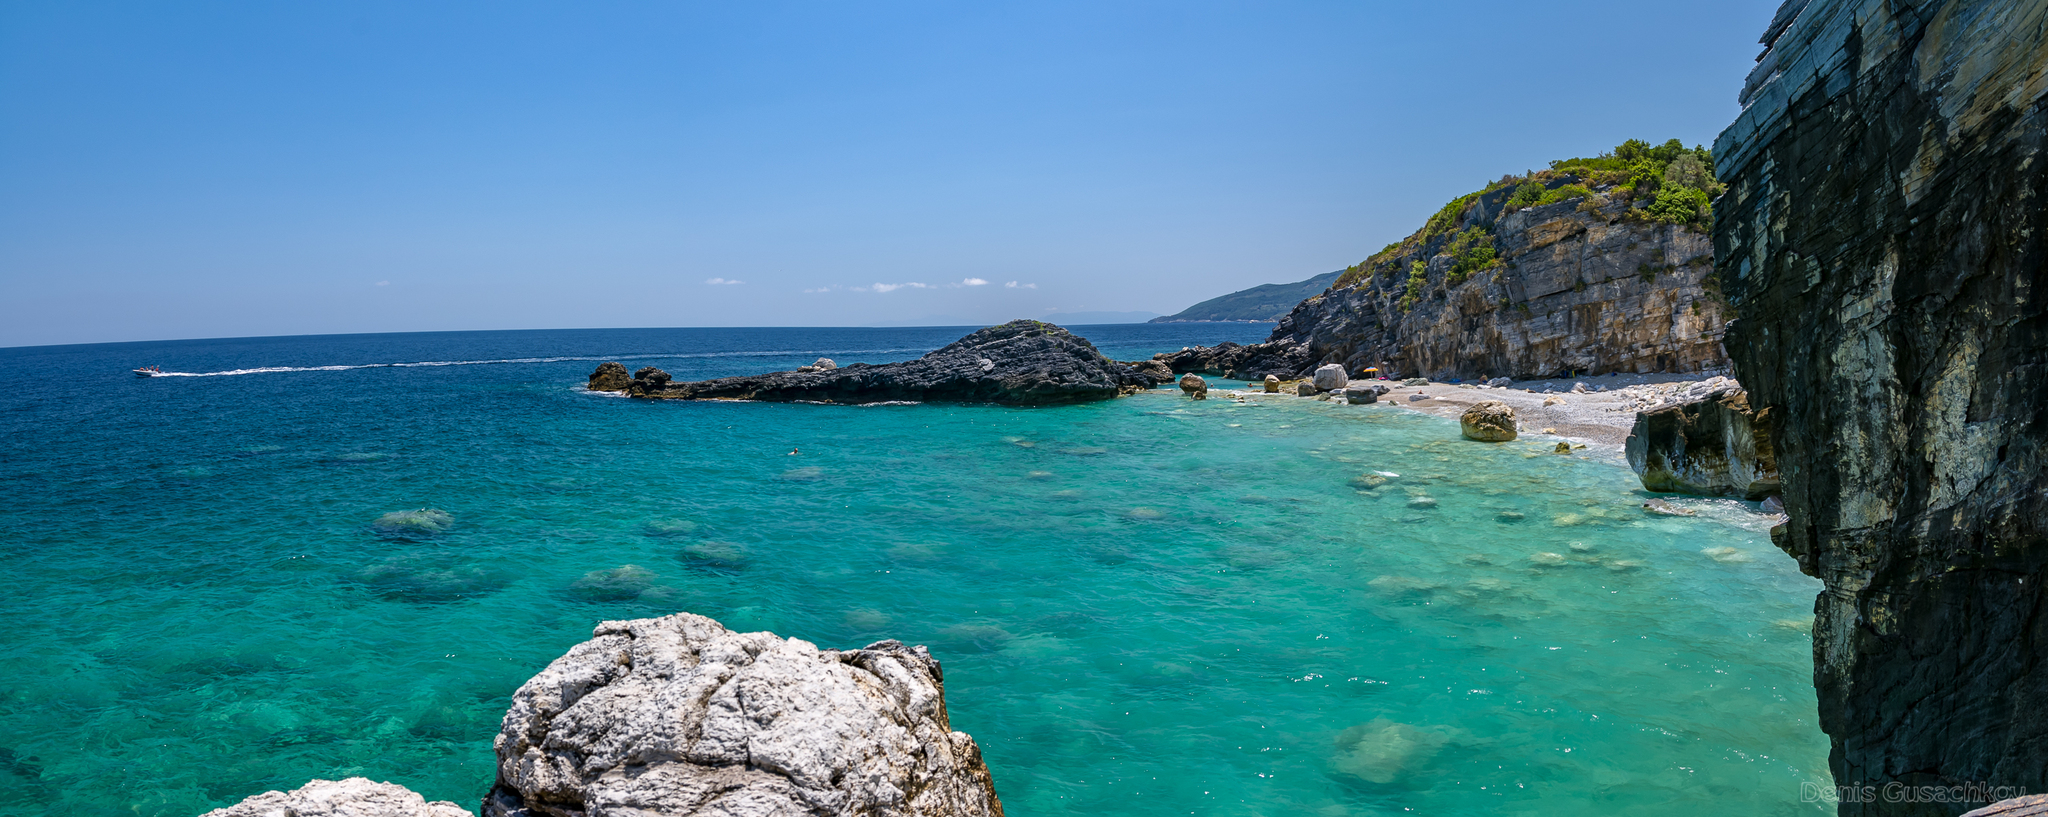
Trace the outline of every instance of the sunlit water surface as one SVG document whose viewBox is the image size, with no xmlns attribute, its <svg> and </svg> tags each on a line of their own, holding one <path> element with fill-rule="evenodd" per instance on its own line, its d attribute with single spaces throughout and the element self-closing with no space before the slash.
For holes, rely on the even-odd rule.
<svg viewBox="0 0 2048 817">
<path fill-rule="evenodd" d="M 599 359 L 659 365 L 681 379 L 788 368 L 827 354 L 842 363 L 913 358 L 964 329 L 518 332 L 292 338 L 1 350 L 0 550 L 9 584 L 0 606 L 8 665 L 0 696 L 0 787 L 11 815 L 189 815 L 310 779 L 365 775 L 473 807 L 493 777 L 491 740 L 511 690 L 603 621 L 687 611 L 836 648 L 892 637 L 928 645 L 944 663 L 953 725 L 980 741 L 1010 814 L 1811 814 L 1799 784 L 1827 780 L 1809 668 L 1813 583 L 1770 547 L 1761 519 L 1738 502 L 1691 501 L 1700 518 L 1645 517 L 1633 475 L 1609 458 L 1549 454 L 1551 442 L 1465 443 L 1452 423 L 1387 406 L 1187 399 L 1166 390 L 1094 405 L 1048 408 L 651 403 L 585 394 L 579 384 Z M 1195 343 L 1259 340 L 1267 326 L 1168 325 L 1084 328 L 1109 355 L 1130 359 Z M 445 510 L 445 531 L 376 525 L 388 512 Z M 184 373 L 309 369 L 137 380 L 126 369 L 149 364 Z"/>
</svg>

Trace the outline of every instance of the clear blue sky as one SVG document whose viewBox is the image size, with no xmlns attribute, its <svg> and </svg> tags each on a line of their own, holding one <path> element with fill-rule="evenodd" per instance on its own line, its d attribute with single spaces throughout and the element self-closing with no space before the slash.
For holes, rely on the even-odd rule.
<svg viewBox="0 0 2048 817">
<path fill-rule="evenodd" d="M 1548 2 L 557 2 L 23 2 L 0 3 L 0 346 L 170 338 L 353 332 L 614 326 L 863 325 L 941 315 L 989 322 L 1074 310 L 1176 310 L 1223 292 L 1340 269 L 1410 232 L 1445 201 L 1502 175 L 1638 138 L 1706 143 L 1737 113 L 1735 97 L 1777 0 Z"/>
</svg>

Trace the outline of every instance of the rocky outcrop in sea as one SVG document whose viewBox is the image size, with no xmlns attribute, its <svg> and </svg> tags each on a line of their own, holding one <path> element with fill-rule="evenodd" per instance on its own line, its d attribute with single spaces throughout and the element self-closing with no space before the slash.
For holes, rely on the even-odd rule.
<svg viewBox="0 0 2048 817">
<path fill-rule="evenodd" d="M 940 666 L 925 649 L 885 640 L 857 650 L 827 650 L 765 632 L 735 633 L 706 617 L 683 613 L 660 618 L 608 622 L 517 690 L 495 742 L 498 781 L 482 801 L 483 817 L 638 817 L 828 815 L 927 817 L 1000 817 L 1003 811 L 978 747 L 970 736 L 950 729 Z M 267 817 L 281 813 L 313 817 L 469 817 L 452 803 L 431 803 L 401 786 L 356 779 L 314 782 L 294 792 L 268 792 L 206 817 Z"/>
<path fill-rule="evenodd" d="M 859 650 L 833 651 L 766 633 L 734 633 L 702 615 L 678 614 L 656 619 L 608 622 L 518 690 L 497 739 L 498 782 L 484 802 L 483 817 L 578 817 L 611 814 L 689 815 L 700 814 L 758 815 L 808 814 L 976 817 L 1003 813 L 974 740 L 949 726 L 939 665 L 926 651 L 887 640 Z"/>
<path fill-rule="evenodd" d="M 1029 320 L 1020 320 L 980 330 L 916 360 L 877 365 L 861 364 L 827 367 L 828 360 L 793 371 L 677 383 L 666 372 L 650 367 L 639 370 L 623 388 L 599 389 L 600 383 L 617 386 L 615 363 L 606 363 L 591 375 L 590 390 L 624 391 L 632 397 L 659 399 L 729 399 L 786 402 L 802 401 L 857 404 L 896 401 L 936 401 L 1039 405 L 1084 402 L 1113 398 L 1155 386 L 1171 377 L 1158 366 L 1120 363 L 1106 358 L 1086 340 L 1057 325 Z"/>
<path fill-rule="evenodd" d="M 1771 433 L 1770 410 L 1752 411 L 1746 392 L 1728 380 L 1717 388 L 1638 412 L 1624 447 L 1624 455 L 1647 491 L 1714 496 L 1736 496 L 1756 502 L 1780 492 L 1780 480 Z"/>
<path fill-rule="evenodd" d="M 1728 348 L 1752 402 L 1771 409 L 1789 521 L 1778 543 L 1826 587 L 1817 600 L 1814 633 L 1820 724 L 1833 741 L 1832 771 L 1840 786 L 2012 786 L 2036 793 L 2048 786 L 2048 579 L 2048 315 L 2038 289 L 2048 282 L 2048 6 L 2034 0 L 1798 0 L 1786 3 L 1764 38 L 1768 48 L 1742 92 L 1743 114 L 1719 137 L 1715 155 L 1729 192 L 1716 203 L 1716 275 L 1733 309 Z M 1873 801 L 1842 803 L 1841 814 L 1957 814 L 1971 804 Z"/>
</svg>

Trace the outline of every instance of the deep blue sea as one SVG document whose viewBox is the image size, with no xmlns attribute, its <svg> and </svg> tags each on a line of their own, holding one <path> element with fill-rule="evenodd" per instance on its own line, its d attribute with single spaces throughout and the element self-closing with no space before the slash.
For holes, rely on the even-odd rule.
<svg viewBox="0 0 2048 817">
<path fill-rule="evenodd" d="M 944 665 L 952 724 L 979 740 L 1010 815 L 1762 815 L 1830 813 L 1832 806 L 1800 802 L 1801 783 L 1828 783 L 1810 676 L 1812 581 L 1769 545 L 1762 518 L 1738 501 L 1689 500 L 1698 518 L 1645 517 L 1634 476 L 1610 455 L 1555 456 L 1541 437 L 1494 445 L 1462 441 L 1455 423 L 1387 405 L 1347 406 L 1303 400 L 1189 401 L 1170 388 L 1093 405 L 1029 409 L 966 405 L 836 406 L 632 401 L 581 390 L 599 361 L 661 366 L 680 380 L 791 368 L 825 355 L 842 364 L 910 359 L 962 336 L 969 328 L 911 329 L 656 329 L 323 336 L 0 349 L 0 645 L 0 814 L 185 817 L 314 778 L 374 777 L 473 808 L 493 779 L 492 739 L 511 691 L 603 621 L 688 611 L 837 648 L 892 638 L 929 646 Z M 1262 340 L 1270 325 L 1168 324 L 1076 328 L 1113 357 L 1133 359 L 1194 344 Z M 379 527 L 380 516 L 428 507 L 447 513 L 445 531 Z M 142 364 L 193 375 L 136 379 Z"/>
</svg>

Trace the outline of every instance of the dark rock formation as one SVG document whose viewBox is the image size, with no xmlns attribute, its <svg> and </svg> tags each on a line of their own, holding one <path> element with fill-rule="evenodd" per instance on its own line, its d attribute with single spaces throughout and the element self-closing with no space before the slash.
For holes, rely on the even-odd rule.
<svg viewBox="0 0 2048 817">
<path fill-rule="evenodd" d="M 1153 359 L 1124 363 L 1141 376 L 1146 377 L 1157 383 L 1167 383 L 1175 380 L 1175 372 L 1161 360 Z"/>
<path fill-rule="evenodd" d="M 665 389 L 672 379 L 670 375 L 661 369 L 649 365 L 635 372 L 628 388 L 628 392 L 634 396 L 646 396 L 650 393 Z"/>
<path fill-rule="evenodd" d="M 783 372 L 674 384 L 665 372 L 649 367 L 636 372 L 628 394 L 637 397 L 668 399 L 725 399 L 859 403 L 894 401 L 982 402 L 1027 405 L 1071 403 L 1113 398 L 1158 385 L 1157 367 L 1138 368 L 1107 359 L 1086 340 L 1052 324 L 1022 320 L 980 330 L 916 360 L 880 365 L 854 364 L 827 370 Z"/>
<path fill-rule="evenodd" d="M 469 811 L 449 802 L 428 802 L 420 795 L 402 786 L 356 777 L 338 781 L 315 780 L 292 792 L 271 791 L 251 797 L 233 806 L 209 812 L 201 817 L 277 817 L 284 814 L 293 817 L 473 817 Z"/>
<path fill-rule="evenodd" d="M 1730 191 L 1716 204 L 1716 274 L 1737 316 L 1727 333 L 1731 357 L 1754 402 L 1771 408 L 1788 516 L 1778 543 L 1827 586 L 1816 602 L 1815 655 L 1821 726 L 1833 740 L 1832 767 L 1838 786 L 1979 784 L 2048 791 L 2048 461 L 2048 301 L 2041 298 L 2048 250 L 2048 5 L 2035 0 L 1816 0 L 1794 4 L 1742 95 L 1748 107 L 1717 143 L 1717 163 Z M 1908 804 L 1842 803 L 1842 814 L 1954 814 L 1978 804 Z"/>
<path fill-rule="evenodd" d="M 940 667 L 925 650 L 887 640 L 859 650 L 833 651 L 766 633 L 734 633 L 705 617 L 679 614 L 656 619 L 608 622 L 517 691 L 496 742 L 499 781 L 483 804 L 484 817 L 581 817 L 592 814 L 688 815 L 713 814 L 749 817 L 792 814 L 899 815 L 906 817 L 999 817 L 1003 812 L 975 741 L 949 727 Z"/>
<path fill-rule="evenodd" d="M 1501 401 L 1489 400 L 1472 405 L 1460 416 L 1462 435 L 1469 439 L 1486 442 L 1502 442 L 1515 440 L 1518 435 L 1516 416 L 1513 408 Z"/>
<path fill-rule="evenodd" d="M 1291 380 L 1313 369 L 1315 361 L 1306 345 L 1292 342 L 1254 344 L 1249 346 L 1225 342 L 1214 347 L 1193 347 L 1178 352 L 1155 355 L 1155 359 L 1176 373 L 1193 373 L 1237 379 L 1255 380 L 1271 375 Z"/>
<path fill-rule="evenodd" d="M 1671 403 L 1638 412 L 1633 429 L 1624 444 L 1626 458 L 1648 491 L 1714 496 L 1736 496 L 1758 501 L 1781 490 L 1768 409 L 1753 412 L 1743 389 L 1726 387 L 1685 402 Z"/>
<path fill-rule="evenodd" d="M 617 362 L 607 362 L 602 364 L 590 375 L 587 386 L 587 390 L 617 392 L 625 391 L 631 386 L 631 380 L 624 365 Z"/>
</svg>

